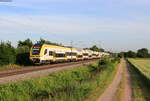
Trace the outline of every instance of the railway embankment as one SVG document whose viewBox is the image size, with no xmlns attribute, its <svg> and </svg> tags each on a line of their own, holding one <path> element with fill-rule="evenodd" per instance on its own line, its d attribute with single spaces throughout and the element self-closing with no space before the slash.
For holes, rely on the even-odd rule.
<svg viewBox="0 0 150 101">
<path fill-rule="evenodd" d="M 34 79 L 27 80 L 14 83 L 11 83 L 3 85 L 0 86 L 0 100 L 3 101 L 45 101 L 49 100 L 54 101 L 82 101 L 91 91 L 95 89 L 100 85 L 104 84 L 105 79 L 107 79 L 110 75 L 116 66 L 117 66 L 118 62 L 115 61 L 117 60 L 109 60 L 105 59 L 107 60 L 103 60 L 98 63 L 94 63 L 89 65 L 83 66 L 79 66 L 78 68 L 74 68 L 67 70 L 50 74 L 50 75 Z"/>
<path fill-rule="evenodd" d="M 46 65 L 36 66 L 32 66 L 17 68 L 6 69 L 0 70 L 0 84 L 5 84 L 7 83 L 20 81 L 25 80 L 42 77 L 42 76 L 46 76 L 52 73 L 64 70 L 73 68 L 84 65 L 87 65 L 97 61 L 98 60 L 87 60 L 85 61 L 74 62 L 66 63 L 52 64 Z"/>
</svg>

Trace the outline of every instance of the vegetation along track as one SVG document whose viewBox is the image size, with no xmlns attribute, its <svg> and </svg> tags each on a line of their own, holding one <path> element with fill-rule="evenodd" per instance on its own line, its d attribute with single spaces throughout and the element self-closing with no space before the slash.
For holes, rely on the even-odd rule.
<svg viewBox="0 0 150 101">
<path fill-rule="evenodd" d="M 88 60 L 76 62 L 64 63 L 54 64 L 39 66 L 32 66 L 21 68 L 16 69 L 12 69 L 0 70 L 0 84 L 4 84 L 10 82 L 14 82 L 20 80 L 24 80 L 28 78 L 37 77 L 45 75 L 48 75 L 50 73 L 65 69 L 71 68 L 77 66 L 91 63 L 92 62 L 96 61 L 96 59 L 94 60 Z"/>
<path fill-rule="evenodd" d="M 126 64 L 126 61 L 123 59 L 122 59 L 117 72 L 114 78 L 114 79 L 107 89 L 105 90 L 103 94 L 99 97 L 97 101 L 131 101 L 132 92 L 131 89 L 131 82 L 129 72 L 127 68 L 128 68 Z M 123 80 L 124 80 L 123 90 L 120 92 L 118 91 L 120 90 L 118 90 L 122 79 Z M 119 93 L 122 93 L 120 94 L 119 95 L 118 97 L 118 92 Z"/>
</svg>

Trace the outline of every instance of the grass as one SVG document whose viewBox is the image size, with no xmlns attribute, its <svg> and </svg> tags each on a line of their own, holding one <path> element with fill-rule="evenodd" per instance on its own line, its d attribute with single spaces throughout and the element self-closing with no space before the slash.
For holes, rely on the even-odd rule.
<svg viewBox="0 0 150 101">
<path fill-rule="evenodd" d="M 0 69 L 4 69 L 13 68 L 20 68 L 21 66 L 14 64 L 8 64 L 10 65 L 6 65 L 0 66 Z"/>
<path fill-rule="evenodd" d="M 150 79 L 149 75 L 150 71 L 149 70 L 150 62 L 149 64 L 150 60 L 150 59 L 128 59 L 130 68 L 129 69 L 131 75 L 132 83 L 133 99 L 133 101 L 150 101 L 150 81 L 149 77 Z"/>
<path fill-rule="evenodd" d="M 115 64 L 114 68 L 113 68 L 108 71 L 104 71 L 99 75 L 100 77 L 99 76 L 100 80 L 100 81 L 97 87 L 90 92 L 85 98 L 84 101 L 97 101 L 95 100 L 99 98 L 99 97 L 105 90 L 112 81 L 118 69 L 118 64 L 119 63 Z"/>
<path fill-rule="evenodd" d="M 12 83 L 0 86 L 0 101 L 82 101 L 92 90 L 96 88 L 102 84 L 105 84 L 105 79 L 108 78 L 116 66 L 117 63 L 111 62 L 109 62 L 103 65 L 100 65 L 97 63 L 91 65 L 78 67 L 79 68 L 74 68 L 72 69 L 59 72 L 51 74 L 51 75 L 35 79 L 28 80 L 15 83 Z"/>
</svg>

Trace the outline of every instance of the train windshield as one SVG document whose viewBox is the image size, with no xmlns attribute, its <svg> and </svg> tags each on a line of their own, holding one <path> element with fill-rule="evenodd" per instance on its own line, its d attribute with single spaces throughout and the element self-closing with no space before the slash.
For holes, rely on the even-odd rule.
<svg viewBox="0 0 150 101">
<path fill-rule="evenodd" d="M 32 55 L 39 55 L 40 54 L 41 46 L 42 45 L 37 45 L 37 44 L 33 46 L 32 51 Z"/>
</svg>

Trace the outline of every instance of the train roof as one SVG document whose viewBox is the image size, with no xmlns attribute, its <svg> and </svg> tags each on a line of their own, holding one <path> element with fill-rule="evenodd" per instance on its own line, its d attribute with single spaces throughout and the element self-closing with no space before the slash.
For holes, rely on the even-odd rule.
<svg viewBox="0 0 150 101">
<path fill-rule="evenodd" d="M 68 49 L 72 48 L 74 50 L 78 50 L 76 48 L 68 46 L 61 46 L 57 45 L 45 44 L 34 44 L 33 47 L 38 47 L 47 46 L 55 48 L 61 48 Z"/>
</svg>

